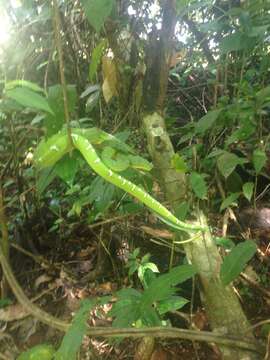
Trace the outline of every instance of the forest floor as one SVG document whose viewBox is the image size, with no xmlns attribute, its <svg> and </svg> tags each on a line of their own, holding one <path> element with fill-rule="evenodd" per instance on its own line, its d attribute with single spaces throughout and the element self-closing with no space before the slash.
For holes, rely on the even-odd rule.
<svg viewBox="0 0 270 360">
<path fill-rule="evenodd" d="M 137 218 L 122 223 L 102 227 L 102 229 L 75 228 L 69 233 L 67 238 L 54 239 L 54 245 L 44 248 L 40 243 L 36 254 L 18 245 L 13 245 L 11 249 L 11 264 L 16 277 L 28 298 L 43 309 L 65 321 L 71 321 L 73 315 L 79 308 L 81 299 L 112 295 L 121 288 L 130 285 L 130 281 L 126 275 L 125 263 L 127 254 L 130 248 L 141 247 L 142 253 L 151 252 L 151 261 L 157 263 L 160 271 L 166 271 L 168 267 L 170 254 L 169 250 L 155 243 L 151 239 L 170 236 L 170 232 L 160 229 L 156 229 L 153 223 L 148 227 L 143 226 Z M 14 360 L 21 352 L 41 343 L 48 343 L 53 345 L 57 348 L 61 342 L 62 334 L 58 331 L 41 323 L 28 314 L 16 301 L 10 292 L 11 303 L 0 309 L 0 359 Z M 262 284 L 269 284 L 269 261 L 258 255 L 249 267 L 248 281 L 243 278 L 235 284 L 235 289 L 251 323 L 255 324 L 268 318 L 270 314 L 270 298 L 269 291 Z M 179 359 L 192 360 L 221 359 L 217 348 L 214 344 L 209 344 L 178 340 L 158 339 L 152 360 L 174 360 Z M 94 339 L 85 335 L 79 359 L 83 360 L 90 359 L 133 359 L 139 340 L 127 339 L 114 341 L 101 339 Z M 171 322 L 175 326 L 200 330 L 210 330 L 206 315 L 199 299 L 199 294 L 196 288 L 192 295 L 192 284 L 186 287 L 181 290 L 188 299 L 192 298 L 192 324 L 182 317 L 181 312 L 167 315 Z M 94 310 L 89 317 L 89 326 L 111 326 L 112 320 L 108 315 L 111 305 L 109 304 Z M 114 249 L 110 250 L 110 256 L 106 257 L 104 249 L 114 242 Z M 180 310 L 190 316 L 190 304 Z M 265 243 L 262 239 L 260 245 L 261 253 L 266 253 Z M 262 327 L 255 330 L 257 337 L 262 337 Z M 106 246 L 101 248 L 101 236 L 106 240 Z M 127 245 L 127 239 L 133 239 L 133 245 Z M 175 261 L 177 264 L 182 255 L 176 255 Z M 134 286 L 138 286 L 135 279 Z"/>
</svg>

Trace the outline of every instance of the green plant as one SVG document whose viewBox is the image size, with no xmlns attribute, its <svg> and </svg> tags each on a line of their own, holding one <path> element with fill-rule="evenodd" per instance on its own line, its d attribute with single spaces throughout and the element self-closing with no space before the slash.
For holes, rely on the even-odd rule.
<svg viewBox="0 0 270 360">
<path fill-rule="evenodd" d="M 116 293 L 117 300 L 109 314 L 114 317 L 113 326 L 118 327 L 128 327 L 133 326 L 137 327 L 150 326 L 157 326 L 166 325 L 166 321 L 162 321 L 163 317 L 167 312 L 179 309 L 188 303 L 188 300 L 180 296 L 177 296 L 178 289 L 176 286 L 187 280 L 196 274 L 196 269 L 190 265 L 184 265 L 173 268 L 168 273 L 156 276 L 157 268 L 154 264 L 149 262 L 149 254 L 145 255 L 141 260 L 138 259 L 139 251 L 137 248 L 129 258 L 129 275 L 137 271 L 143 286 L 143 291 L 139 291 L 133 288 L 122 289 Z"/>
</svg>

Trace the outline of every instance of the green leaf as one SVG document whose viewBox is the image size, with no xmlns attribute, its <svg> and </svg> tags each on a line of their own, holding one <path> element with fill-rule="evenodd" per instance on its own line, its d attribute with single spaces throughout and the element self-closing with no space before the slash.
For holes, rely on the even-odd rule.
<svg viewBox="0 0 270 360">
<path fill-rule="evenodd" d="M 49 105 L 49 104 L 46 98 L 29 89 L 20 87 L 17 87 L 6 91 L 6 96 L 14 100 L 21 105 L 27 107 L 47 112 L 53 115 L 53 111 Z"/>
<path fill-rule="evenodd" d="M 177 153 L 175 153 L 171 159 L 171 164 L 174 169 L 178 172 L 183 173 L 185 173 L 188 169 L 187 165 L 182 157 Z"/>
<path fill-rule="evenodd" d="M 267 86 L 256 93 L 256 97 L 257 101 L 259 103 L 260 107 L 264 102 L 269 100 L 270 98 L 270 86 Z"/>
<path fill-rule="evenodd" d="M 73 153 L 71 158 L 70 154 L 66 154 L 61 160 L 56 163 L 55 169 L 55 173 L 64 181 L 70 186 L 71 186 L 73 182 L 78 169 L 78 162 Z"/>
<path fill-rule="evenodd" d="M 216 109 L 218 110 L 214 110 L 210 111 L 204 116 L 196 123 L 195 130 L 197 134 L 204 134 L 207 130 L 211 129 L 215 122 L 218 118 L 220 114 L 223 109 Z"/>
<path fill-rule="evenodd" d="M 38 176 L 36 185 L 38 193 L 39 193 L 40 196 L 44 191 L 51 183 L 55 178 L 57 175 L 54 170 L 54 167 L 48 167 L 38 172 Z"/>
<path fill-rule="evenodd" d="M 103 179 L 104 178 L 96 177 L 94 181 L 91 183 L 90 190 L 89 202 L 91 203 L 91 202 L 95 204 L 95 206 L 100 213 L 104 213 L 110 206 L 113 199 L 115 193 L 115 189 L 114 185 L 110 184 Z"/>
<path fill-rule="evenodd" d="M 249 43 L 247 37 L 243 33 L 237 32 L 232 34 L 231 34 L 226 37 L 221 41 L 220 46 L 221 51 L 223 54 L 226 53 L 234 51 L 240 51 L 245 49 L 249 47 L 250 44 Z"/>
<path fill-rule="evenodd" d="M 223 248 L 231 250 L 235 245 L 233 241 L 229 238 L 225 237 L 214 237 L 214 240 L 217 245 L 223 247 Z"/>
<path fill-rule="evenodd" d="M 141 315 L 140 315 L 143 325 L 148 326 L 146 327 L 157 326 L 161 326 L 162 324 L 161 320 L 155 308 L 151 307 L 149 307 L 141 309 Z"/>
<path fill-rule="evenodd" d="M 243 193 L 247 200 L 250 201 L 252 197 L 254 188 L 254 183 L 252 182 L 248 182 L 243 185 Z"/>
<path fill-rule="evenodd" d="M 60 131 L 65 123 L 64 103 L 63 96 L 63 90 L 61 85 L 57 84 L 56 85 L 50 86 L 48 92 L 48 101 L 50 106 L 53 111 L 53 114 L 48 114 L 44 120 L 44 125 L 47 131 L 47 136 L 53 135 Z M 77 98 L 76 87 L 73 85 L 68 85 L 67 88 L 68 105 L 68 109 L 70 114 L 74 113 L 75 109 L 75 106 L 77 102 Z"/>
<path fill-rule="evenodd" d="M 224 201 L 223 199 L 223 201 L 220 208 L 220 211 L 222 211 L 230 206 L 235 205 L 236 205 L 235 202 L 237 200 L 241 193 L 239 192 L 235 193 L 230 194 Z"/>
<path fill-rule="evenodd" d="M 260 172 L 265 165 L 267 161 L 267 156 L 264 150 L 259 149 L 255 149 L 253 153 L 253 157 L 252 159 L 255 170 L 257 174 L 260 173 Z"/>
<path fill-rule="evenodd" d="M 165 300 L 159 302 L 157 306 L 158 311 L 161 316 L 169 311 L 174 311 L 179 309 L 186 305 L 189 301 L 186 299 L 182 297 L 177 296 L 173 296 Z"/>
<path fill-rule="evenodd" d="M 171 296 L 176 290 L 172 287 L 183 282 L 188 279 L 195 275 L 197 271 L 194 266 L 190 265 L 181 265 L 172 269 L 169 273 L 161 275 L 152 281 L 147 290 L 145 290 L 142 298 L 142 302 L 141 306 L 149 306 L 153 304 L 153 302 L 163 300 Z"/>
<path fill-rule="evenodd" d="M 44 93 L 44 90 L 36 84 L 25 80 L 13 80 L 15 81 L 11 81 L 5 84 L 5 90 L 10 90 L 16 87 L 26 87 L 36 92 L 40 92 Z"/>
<path fill-rule="evenodd" d="M 232 281 L 239 275 L 246 265 L 248 261 L 252 258 L 255 253 L 257 248 L 254 242 L 250 240 L 248 240 L 239 244 L 232 249 L 229 255 L 226 256 L 222 264 L 220 272 L 220 278 L 224 285 L 228 285 Z"/>
<path fill-rule="evenodd" d="M 186 218 L 189 211 L 189 207 L 190 207 L 188 202 L 186 201 L 184 201 L 180 204 L 179 205 L 175 210 L 175 213 L 176 217 L 182 221 L 184 221 Z"/>
<path fill-rule="evenodd" d="M 0 299 L 0 309 L 12 304 L 12 300 L 8 298 L 3 298 L 5 299 Z"/>
<path fill-rule="evenodd" d="M 102 55 L 104 50 L 107 46 L 107 39 L 102 39 L 99 43 L 94 49 L 92 53 L 90 66 L 89 67 L 89 80 L 92 82 L 94 79 L 94 77 L 98 69 L 99 63 L 100 65 Z"/>
<path fill-rule="evenodd" d="M 143 265 L 139 266 L 138 271 L 138 276 L 143 285 L 144 283 L 145 285 L 145 279 L 144 279 L 146 271 L 149 270 L 155 273 L 159 273 L 159 271 L 156 265 L 157 264 L 152 263 L 148 262 L 150 263 L 146 263 Z"/>
<path fill-rule="evenodd" d="M 196 172 L 192 172 L 190 176 L 190 182 L 192 189 L 198 198 L 202 199 L 206 199 L 205 198 L 207 194 L 207 185 L 202 175 Z"/>
<path fill-rule="evenodd" d="M 221 174 L 226 178 L 234 171 L 237 165 L 241 165 L 247 162 L 247 160 L 243 158 L 241 158 L 236 155 L 232 153 L 226 152 L 218 158 L 217 163 L 218 168 Z"/>
<path fill-rule="evenodd" d="M 226 144 L 228 146 L 236 141 L 243 141 L 250 138 L 251 135 L 256 131 L 256 127 L 252 122 L 248 121 L 246 121 L 239 129 L 233 132 L 231 136 L 227 139 Z"/>
<path fill-rule="evenodd" d="M 99 32 L 105 21 L 111 13 L 113 8 L 115 4 L 115 0 L 81 0 L 86 16 L 91 26 L 93 26 L 96 31 Z"/>
<path fill-rule="evenodd" d="M 22 353 L 17 359 L 18 360 L 52 360 L 55 352 L 55 349 L 50 345 L 42 344 L 34 347 L 27 351 Z"/>
<path fill-rule="evenodd" d="M 139 296 L 132 296 L 134 297 L 127 298 L 123 298 L 117 301 L 113 306 L 110 312 L 109 311 L 109 316 L 112 316 L 116 318 L 113 322 L 113 326 L 116 327 L 129 327 L 133 326 L 135 322 L 139 319 L 140 315 L 140 305 L 141 297 Z"/>
<path fill-rule="evenodd" d="M 87 330 L 87 326 L 86 322 L 89 316 L 89 312 L 92 310 L 96 303 L 96 301 L 85 300 L 81 302 L 81 306 L 79 310 L 76 314 L 73 320 L 71 325 L 63 339 L 60 347 L 55 355 L 55 360 L 76 360 L 76 356 L 78 351 L 80 347 L 84 336 Z"/>
</svg>

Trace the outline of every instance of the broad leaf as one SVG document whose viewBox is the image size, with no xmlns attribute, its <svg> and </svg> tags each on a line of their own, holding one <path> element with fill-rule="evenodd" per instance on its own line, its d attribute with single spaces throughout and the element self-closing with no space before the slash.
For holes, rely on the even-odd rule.
<svg viewBox="0 0 270 360">
<path fill-rule="evenodd" d="M 38 174 L 38 176 L 36 186 L 36 187 L 39 194 L 40 196 L 43 192 L 51 183 L 56 177 L 57 175 L 55 171 L 54 172 L 54 167 L 48 167 L 46 168 L 41 170 Z"/>
<path fill-rule="evenodd" d="M 14 100 L 21 105 L 27 107 L 38 110 L 47 112 L 53 115 L 53 111 L 49 105 L 49 104 L 46 98 L 27 88 L 17 87 L 6 91 L 6 96 Z"/>
<path fill-rule="evenodd" d="M 223 247 L 223 248 L 231 250 L 235 245 L 233 241 L 229 238 L 223 237 L 214 237 L 214 242 L 219 246 Z"/>
<path fill-rule="evenodd" d="M 78 162 L 73 153 L 71 158 L 71 154 L 66 154 L 61 160 L 56 163 L 55 170 L 56 174 L 64 181 L 69 185 L 71 186 L 73 182 L 75 176 L 78 169 Z"/>
<path fill-rule="evenodd" d="M 254 188 L 254 183 L 252 182 L 248 182 L 243 185 L 243 193 L 246 198 L 246 199 L 250 201 L 252 197 Z"/>
<path fill-rule="evenodd" d="M 115 2 L 114 0 L 81 0 L 86 16 L 89 22 L 94 28 L 97 32 L 99 32 L 105 21 L 111 13 Z"/>
<path fill-rule="evenodd" d="M 101 61 L 102 55 L 104 50 L 107 46 L 107 41 L 106 39 L 102 39 L 92 52 L 91 61 L 89 68 L 89 80 L 92 82 L 94 79 L 94 77 L 98 69 L 98 67 Z"/>
<path fill-rule="evenodd" d="M 196 125 L 195 130 L 197 134 L 204 134 L 207 130 L 211 129 L 215 122 L 218 118 L 220 114 L 223 109 L 219 109 L 217 110 L 209 111 L 206 115 L 201 118 Z"/>
<path fill-rule="evenodd" d="M 237 204 L 235 203 L 238 198 L 239 197 L 241 193 L 239 192 L 237 193 L 233 193 L 229 195 L 226 199 L 224 199 L 221 205 L 220 210 L 221 211 L 233 205 L 235 206 Z"/>
<path fill-rule="evenodd" d="M 207 194 L 207 185 L 202 175 L 196 172 L 192 172 L 190 176 L 190 182 L 192 189 L 198 198 L 202 199 L 206 199 L 205 198 Z"/>
<path fill-rule="evenodd" d="M 44 93 L 44 90 L 36 84 L 25 80 L 13 80 L 15 81 L 11 81 L 5 84 L 5 90 L 10 90 L 16 87 L 24 87 L 29 88 L 29 89 L 34 91 L 35 92 L 40 92 Z"/>
<path fill-rule="evenodd" d="M 237 32 L 232 34 L 231 34 L 226 37 L 221 41 L 220 46 L 221 52 L 224 53 L 235 51 L 240 51 L 245 49 L 249 47 L 247 38 L 243 33 Z"/>
<path fill-rule="evenodd" d="M 250 240 L 248 240 L 239 244 L 232 249 L 229 255 L 226 256 L 222 264 L 220 272 L 220 278 L 224 285 L 228 285 L 232 281 L 240 274 L 248 262 L 253 256 L 256 252 L 256 246 L 254 242 Z"/>
<path fill-rule="evenodd" d="M 260 173 L 260 172 L 265 165 L 267 160 L 267 156 L 265 152 L 266 151 L 264 151 L 260 149 L 255 149 L 253 153 L 253 159 L 252 159 L 254 166 L 255 170 L 257 174 Z"/>
<path fill-rule="evenodd" d="M 189 301 L 186 299 L 182 297 L 174 296 L 171 297 L 165 300 L 159 302 L 157 308 L 160 315 L 162 315 L 168 312 L 169 311 L 174 311 L 179 309 L 186 305 Z"/>
<path fill-rule="evenodd" d="M 161 275 L 151 282 L 148 289 L 144 292 L 141 306 L 150 306 L 153 302 L 157 301 L 164 300 L 169 297 L 175 293 L 175 289 L 172 287 L 181 283 L 195 275 L 197 271 L 194 266 L 190 265 L 181 265 L 172 269 L 169 273 Z"/>
<path fill-rule="evenodd" d="M 181 173 L 185 173 L 188 169 L 187 165 L 183 158 L 177 153 L 171 158 L 171 163 L 173 167 L 176 171 Z"/>
<path fill-rule="evenodd" d="M 86 321 L 87 321 L 90 311 L 92 310 L 96 303 L 95 301 L 85 300 L 81 304 L 81 308 L 76 314 L 68 331 L 63 339 L 60 347 L 55 355 L 55 360 L 76 360 L 77 353 L 81 345 L 82 341 L 87 329 Z"/>
<path fill-rule="evenodd" d="M 269 100 L 270 98 L 270 86 L 267 86 L 256 93 L 256 97 L 257 101 L 259 104 L 260 105 L 262 105 L 264 102 Z"/>
<path fill-rule="evenodd" d="M 104 80 L 102 86 L 103 95 L 106 102 L 107 103 L 111 100 L 113 96 L 117 96 L 118 92 L 117 91 L 117 72 L 114 60 L 106 56 L 103 56 L 102 61 L 102 68 L 103 78 Z"/>
<path fill-rule="evenodd" d="M 64 104 L 63 95 L 63 90 L 61 85 L 58 84 L 53 86 L 49 87 L 48 94 L 48 100 L 50 107 L 53 111 L 53 114 L 48 114 L 44 120 L 44 125 L 47 131 L 47 137 L 55 134 L 62 129 L 65 122 Z M 68 105 L 68 109 L 70 114 L 74 113 L 77 100 L 76 86 L 72 85 L 68 85 L 67 88 Z"/>
<path fill-rule="evenodd" d="M 156 309 L 151 306 L 152 307 L 148 306 L 150 307 L 141 308 L 141 315 L 140 317 L 143 324 L 144 325 L 149 327 L 154 326 L 161 326 L 162 324 L 162 322 L 160 318 L 157 313 Z"/>
<path fill-rule="evenodd" d="M 241 158 L 236 155 L 232 153 L 226 152 L 218 158 L 217 163 L 218 168 L 222 175 L 226 178 L 234 171 L 237 165 L 241 165 L 247 162 L 247 160 L 243 158 Z"/>
</svg>

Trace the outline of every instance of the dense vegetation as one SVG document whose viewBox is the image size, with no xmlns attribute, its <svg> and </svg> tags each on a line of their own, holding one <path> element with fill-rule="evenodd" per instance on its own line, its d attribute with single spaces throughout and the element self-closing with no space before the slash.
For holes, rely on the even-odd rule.
<svg viewBox="0 0 270 360">
<path fill-rule="evenodd" d="M 269 359 L 270 336 L 269 305 L 269 264 L 270 208 L 269 204 L 270 154 L 270 5 L 268 0 L 75 0 L 12 0 L 0 2 L 0 260 L 1 267 L 0 332 L 0 359 L 153 359 Z"/>
</svg>

